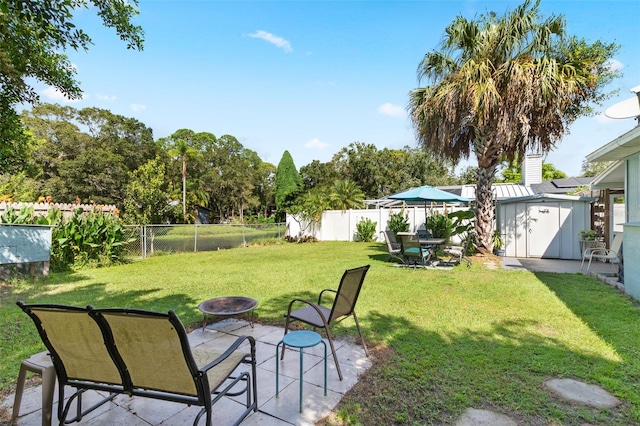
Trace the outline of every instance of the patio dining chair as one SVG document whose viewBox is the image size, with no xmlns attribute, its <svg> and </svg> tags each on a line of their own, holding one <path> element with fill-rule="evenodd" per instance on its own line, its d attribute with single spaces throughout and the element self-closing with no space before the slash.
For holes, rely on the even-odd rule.
<svg viewBox="0 0 640 426">
<path fill-rule="evenodd" d="M 398 235 L 400 238 L 402 249 L 402 256 L 405 260 L 405 264 L 412 265 L 415 269 L 418 265 L 425 266 L 429 261 L 432 255 L 431 251 L 427 248 L 421 245 L 417 233 L 403 232 L 399 232 Z"/>
<path fill-rule="evenodd" d="M 388 254 L 388 259 L 386 260 L 391 260 L 395 259 L 401 262 L 404 262 L 404 260 L 401 256 L 402 251 L 402 247 L 400 243 L 398 243 L 395 237 L 395 234 L 391 231 L 385 230 L 387 231 L 381 231 L 384 237 L 387 246 Z"/>
<path fill-rule="evenodd" d="M 468 233 L 462 243 L 458 245 L 448 245 L 444 247 L 443 252 L 446 255 L 450 256 L 448 263 L 453 263 L 458 264 L 465 260 L 467 267 L 471 267 L 471 261 L 467 255 L 472 245 L 475 240 L 475 234 L 471 233 Z"/>
<path fill-rule="evenodd" d="M 333 323 L 341 321 L 352 316 L 361 339 L 365 355 L 368 356 L 366 344 L 360 328 L 356 313 L 355 308 L 361 288 L 370 265 L 347 270 L 343 273 L 338 290 L 325 289 L 320 292 L 317 303 L 298 298 L 292 300 L 289 304 L 286 319 L 284 335 L 288 333 L 291 322 L 298 321 L 310 325 L 314 328 L 324 328 L 340 380 L 343 379 L 330 328 Z M 335 293 L 331 307 L 322 305 L 322 297 L 325 292 Z M 293 305 L 301 303 L 308 305 L 293 311 Z M 283 345 L 280 360 L 284 359 L 285 345 Z"/>
</svg>

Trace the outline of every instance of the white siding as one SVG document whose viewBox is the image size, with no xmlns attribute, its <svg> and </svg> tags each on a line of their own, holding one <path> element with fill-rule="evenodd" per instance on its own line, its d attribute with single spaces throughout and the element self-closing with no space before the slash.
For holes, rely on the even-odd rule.
<svg viewBox="0 0 640 426">
<path fill-rule="evenodd" d="M 640 154 L 635 154 L 626 158 L 627 175 L 626 179 L 625 200 L 627 207 L 627 217 L 626 221 L 631 222 L 640 222 Z"/>
<path fill-rule="evenodd" d="M 623 247 L 624 265 L 624 282 L 625 292 L 640 301 L 640 262 L 637 261 L 640 259 L 640 222 L 634 223 L 628 223 L 624 225 Z"/>
<path fill-rule="evenodd" d="M 522 166 L 522 182 L 524 186 L 529 186 L 533 184 L 538 184 L 542 182 L 542 157 L 539 155 L 527 155 L 524 160 Z"/>
</svg>

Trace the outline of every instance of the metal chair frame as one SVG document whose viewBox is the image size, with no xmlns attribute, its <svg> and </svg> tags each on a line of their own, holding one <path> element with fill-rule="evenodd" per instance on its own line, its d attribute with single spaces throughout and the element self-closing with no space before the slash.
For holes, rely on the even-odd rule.
<svg viewBox="0 0 640 426">
<path fill-rule="evenodd" d="M 222 350 L 197 350 L 200 362 L 196 363 L 185 329 L 174 311 L 163 313 L 132 309 L 94 309 L 90 306 L 84 308 L 72 306 L 45 304 L 28 305 L 18 300 L 18 305 L 34 322 L 42 340 L 49 352 L 57 375 L 59 388 L 58 419 L 61 425 L 79 421 L 87 414 L 120 394 L 177 402 L 202 407 L 192 424 L 197 425 L 202 416 L 206 414 L 206 425 L 210 426 L 213 420 L 212 406 L 224 396 L 236 396 L 246 393 L 246 409 L 235 422 L 236 426 L 252 411 L 257 411 L 257 397 L 255 339 L 250 336 L 243 336 Z M 82 409 L 82 395 L 88 390 L 105 391 L 109 395 L 90 407 Z M 148 353 L 176 361 L 158 371 L 154 364 L 138 359 Z M 233 371 L 242 363 L 251 365 L 251 373 L 245 371 L 232 376 Z M 144 341 L 132 340 L 129 331 L 147 336 Z M 239 346 L 246 342 L 250 343 L 250 353 L 238 352 Z M 67 418 L 73 401 L 77 401 L 75 417 Z M 68 399 L 65 395 L 65 386 L 76 389 Z M 163 381 L 163 374 L 170 374 L 169 382 Z M 150 369 L 156 372 L 157 377 L 145 373 Z M 130 345 L 115 343 L 129 340 Z M 243 384 L 240 389 L 234 389 L 239 382 Z M 82 354 L 77 353 L 78 349 L 84 350 Z"/>
<path fill-rule="evenodd" d="M 469 232 L 461 245 L 448 245 L 443 249 L 443 253 L 450 256 L 449 262 L 455 261 L 458 264 L 465 260 L 467 267 L 471 267 L 471 260 L 467 255 L 475 239 L 475 233 Z"/>
<path fill-rule="evenodd" d="M 419 239 L 417 233 L 402 232 L 397 234 L 400 238 L 402 249 L 402 256 L 405 260 L 404 264 L 411 266 L 415 269 L 418 265 L 423 266 L 427 266 L 432 256 L 432 250 L 420 245 Z"/>
<path fill-rule="evenodd" d="M 583 270 L 585 260 L 588 258 L 589 260 L 586 272 L 587 274 L 589 272 L 592 260 L 596 258 L 605 262 L 609 261 L 613 263 L 613 260 L 618 259 L 623 240 L 623 233 L 621 232 L 615 234 L 610 248 L 602 247 L 592 247 L 585 249 L 582 254 L 581 271 Z"/>
<path fill-rule="evenodd" d="M 298 298 L 292 300 L 289 304 L 286 318 L 284 335 L 287 335 L 291 321 L 298 321 L 313 326 L 314 330 L 318 328 L 324 328 L 340 380 L 343 378 L 330 329 L 330 325 L 334 322 L 339 322 L 352 315 L 361 339 L 365 354 L 368 356 L 368 350 L 354 309 L 365 277 L 370 265 L 357 268 L 346 270 L 343 275 L 337 290 L 325 289 L 320 292 L 317 303 Z M 322 298 L 325 293 L 335 293 L 331 308 L 322 305 Z M 303 302 L 306 306 L 296 310 L 292 310 L 294 304 Z M 284 359 L 285 347 L 283 344 L 280 359 Z"/>
<path fill-rule="evenodd" d="M 405 262 L 405 259 L 401 256 L 402 252 L 402 248 L 401 244 L 396 241 L 393 231 L 380 231 L 383 235 L 386 242 L 388 253 L 388 260 L 392 260 L 394 259 L 403 263 Z"/>
</svg>

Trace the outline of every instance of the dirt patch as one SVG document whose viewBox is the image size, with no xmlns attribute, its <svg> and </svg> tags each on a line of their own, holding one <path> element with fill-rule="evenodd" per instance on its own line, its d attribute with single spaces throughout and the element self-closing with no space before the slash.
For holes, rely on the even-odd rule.
<svg viewBox="0 0 640 426">
<path fill-rule="evenodd" d="M 378 423 L 374 418 L 370 418 L 363 412 L 353 413 L 354 410 L 359 411 L 358 408 L 363 401 L 367 401 L 375 390 L 380 388 L 380 383 L 381 377 L 380 370 L 384 368 L 396 353 L 392 348 L 380 344 L 374 347 L 369 347 L 371 366 L 364 374 L 360 376 L 357 383 L 349 390 L 338 404 L 330 415 L 317 421 L 315 424 L 319 426 L 340 426 L 354 424 L 349 418 L 353 415 L 357 416 L 358 423 L 363 424 L 376 424 Z"/>
</svg>

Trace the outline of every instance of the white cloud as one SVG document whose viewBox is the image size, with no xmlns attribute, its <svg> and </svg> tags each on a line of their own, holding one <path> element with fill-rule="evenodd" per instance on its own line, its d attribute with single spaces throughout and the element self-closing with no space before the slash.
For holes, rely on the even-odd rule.
<svg viewBox="0 0 640 426">
<path fill-rule="evenodd" d="M 378 107 L 378 112 L 383 115 L 394 117 L 402 117 L 406 115 L 405 109 L 401 107 L 388 102 L 383 104 Z"/>
<path fill-rule="evenodd" d="M 307 148 L 308 148 L 316 150 L 325 150 L 330 145 L 326 143 L 321 141 L 317 138 L 314 138 L 310 140 L 305 144 L 306 149 Z"/>
<path fill-rule="evenodd" d="M 609 59 L 605 64 L 613 71 L 618 71 L 624 68 L 624 64 L 621 62 L 615 59 Z"/>
<path fill-rule="evenodd" d="M 111 101 L 115 101 L 116 100 L 116 96 L 114 95 L 109 95 L 97 94 L 96 97 L 99 100 Z"/>
<path fill-rule="evenodd" d="M 57 88 L 50 86 L 45 89 L 40 93 L 46 98 L 52 101 L 57 102 L 72 103 L 77 102 L 88 97 L 89 96 L 84 96 L 80 99 L 69 99 L 61 92 Z"/>
<path fill-rule="evenodd" d="M 293 50 L 289 41 L 286 40 L 281 37 L 272 34 L 262 30 L 259 30 L 254 33 L 249 34 L 249 37 L 261 39 L 266 41 L 272 44 L 277 47 L 282 49 L 286 52 L 292 52 Z"/>
<path fill-rule="evenodd" d="M 147 109 L 147 106 L 143 104 L 139 104 L 135 103 L 133 104 L 131 104 L 130 107 L 133 110 L 131 111 L 138 112 L 143 111 Z"/>
</svg>

